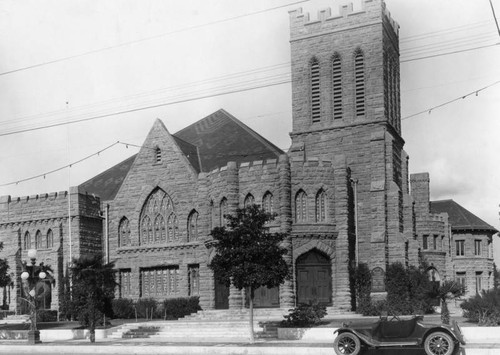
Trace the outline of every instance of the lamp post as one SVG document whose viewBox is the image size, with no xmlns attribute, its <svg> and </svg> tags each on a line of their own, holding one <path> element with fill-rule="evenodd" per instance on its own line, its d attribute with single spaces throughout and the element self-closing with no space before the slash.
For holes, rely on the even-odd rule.
<svg viewBox="0 0 500 355">
<path fill-rule="evenodd" d="M 37 267 L 36 262 L 37 251 L 34 249 L 30 249 L 27 254 L 29 259 L 31 260 L 31 265 L 24 261 L 22 263 L 23 272 L 21 274 L 21 278 L 23 281 L 24 292 L 26 296 L 25 300 L 28 302 L 30 309 L 30 318 L 31 324 L 30 329 L 28 332 L 28 343 L 33 344 L 40 343 L 40 334 L 37 328 L 37 306 L 36 302 L 37 296 L 36 291 L 36 287 L 38 283 L 47 277 L 46 268 L 42 262 Z"/>
</svg>

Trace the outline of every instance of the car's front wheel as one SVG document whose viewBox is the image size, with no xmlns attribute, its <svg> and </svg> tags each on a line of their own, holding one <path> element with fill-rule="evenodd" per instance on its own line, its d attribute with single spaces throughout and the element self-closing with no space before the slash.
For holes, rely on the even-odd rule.
<svg viewBox="0 0 500 355">
<path fill-rule="evenodd" d="M 361 347 L 361 343 L 358 337 L 352 333 L 346 332 L 347 333 L 342 333 L 338 335 L 335 339 L 334 344 L 334 350 L 337 355 L 356 355 L 360 353 Z"/>
<path fill-rule="evenodd" d="M 444 332 L 437 331 L 432 333 L 427 336 L 424 342 L 424 349 L 427 355 L 449 355 L 453 354 L 454 350 L 455 344 L 451 336 Z"/>
</svg>

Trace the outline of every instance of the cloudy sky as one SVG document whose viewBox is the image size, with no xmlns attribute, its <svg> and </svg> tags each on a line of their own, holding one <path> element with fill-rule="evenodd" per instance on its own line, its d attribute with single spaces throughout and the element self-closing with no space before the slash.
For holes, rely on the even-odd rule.
<svg viewBox="0 0 500 355">
<path fill-rule="evenodd" d="M 288 11 L 301 7 L 315 19 L 318 9 L 332 7 L 333 14 L 339 10 L 336 0 L 237 0 L 141 0 L 74 0 L 0 0 L 0 195 L 20 196 L 63 190 L 83 182 L 135 153 L 156 118 L 161 118 L 172 134 L 222 107 L 284 150 L 290 146 L 291 104 L 289 34 Z M 400 26 L 401 56 L 402 124 L 405 150 L 410 154 L 410 172 L 429 172 L 431 177 L 431 198 L 435 200 L 452 198 L 494 227 L 499 228 L 500 178 L 499 151 L 500 113 L 500 39 L 489 0 L 386 0 L 387 7 Z M 500 264 L 500 238 L 496 237 L 497 264 Z M 500 15 L 500 0 L 491 0 L 493 7 Z M 71 168 L 57 170 L 71 163 Z"/>
</svg>

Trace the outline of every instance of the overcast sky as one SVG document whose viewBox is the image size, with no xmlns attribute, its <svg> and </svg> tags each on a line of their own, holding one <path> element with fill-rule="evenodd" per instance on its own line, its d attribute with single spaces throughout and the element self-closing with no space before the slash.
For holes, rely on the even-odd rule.
<svg viewBox="0 0 500 355">
<path fill-rule="evenodd" d="M 301 7 L 315 19 L 318 9 L 332 7 L 332 13 L 338 12 L 338 2 L 331 0 L 256 0 L 252 1 L 218 0 L 168 0 L 74 0 L 0 0 L 0 195 L 21 196 L 63 190 L 81 183 L 137 152 L 132 144 L 141 145 L 156 118 L 161 118 L 172 134 L 222 107 L 285 151 L 290 146 L 291 102 L 289 31 L 288 11 Z M 431 179 L 431 198 L 435 200 L 451 198 L 493 226 L 499 229 L 500 151 L 500 66 L 500 38 L 488 0 L 386 0 L 387 7 L 400 26 L 401 53 L 402 127 L 406 150 L 410 156 L 410 173 L 429 172 Z M 130 143 L 129 147 L 118 144 L 67 169 L 48 173 L 96 153 L 118 141 Z M 497 264 L 500 264 L 500 238 L 495 237 Z M 496 12 L 500 15 L 500 0 L 491 0 Z M 83 122 L 57 126 L 66 121 Z M 23 181 L 28 178 L 44 174 L 41 178 Z"/>
</svg>

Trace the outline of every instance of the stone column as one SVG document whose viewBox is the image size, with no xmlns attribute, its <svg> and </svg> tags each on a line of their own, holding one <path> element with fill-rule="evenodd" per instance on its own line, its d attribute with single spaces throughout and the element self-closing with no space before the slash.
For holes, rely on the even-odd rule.
<svg viewBox="0 0 500 355">
<path fill-rule="evenodd" d="M 284 281 L 284 283 L 280 285 L 279 294 L 280 308 L 285 308 L 287 309 L 295 307 L 295 294 L 293 285 L 294 269 L 292 251 L 292 244 L 290 235 L 292 227 L 292 216 L 291 179 L 291 172 L 289 159 L 287 155 L 281 155 L 279 158 L 278 168 L 279 184 L 279 207 L 277 212 L 280 223 L 280 233 L 287 233 L 287 238 L 283 241 L 282 246 L 287 249 L 288 253 L 283 256 L 289 268 L 291 278 Z"/>
</svg>

